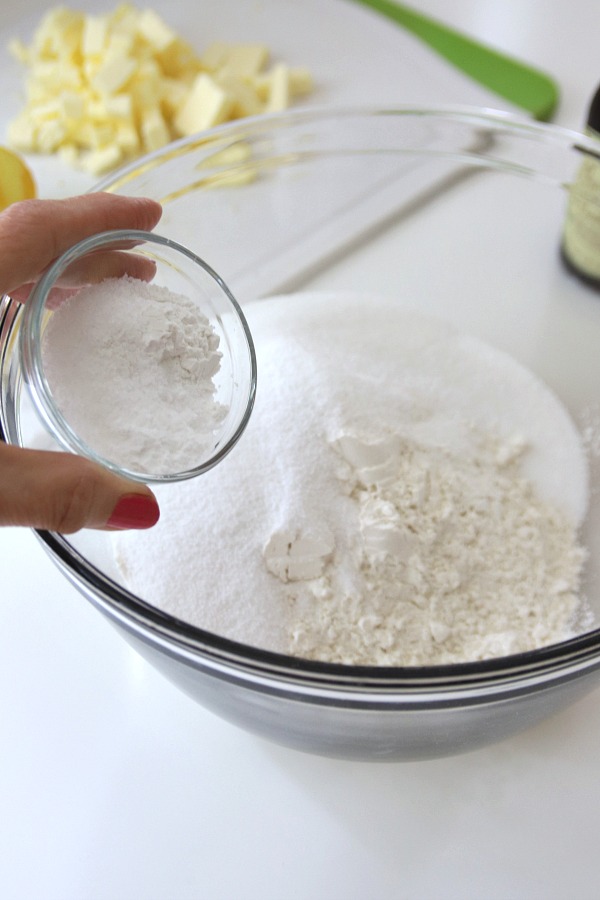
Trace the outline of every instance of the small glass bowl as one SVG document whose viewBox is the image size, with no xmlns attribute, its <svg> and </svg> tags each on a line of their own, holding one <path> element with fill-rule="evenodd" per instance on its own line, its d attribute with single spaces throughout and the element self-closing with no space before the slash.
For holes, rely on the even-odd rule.
<svg viewBox="0 0 600 900">
<path fill-rule="evenodd" d="M 95 235 L 78 242 L 53 263 L 41 277 L 24 307 L 19 349 L 24 377 L 33 405 L 44 425 L 62 447 L 91 459 L 131 480 L 150 483 L 181 481 L 201 474 L 220 462 L 236 443 L 248 423 L 253 407 L 256 388 L 256 355 L 250 330 L 239 305 L 224 282 L 209 265 L 187 248 L 169 239 L 153 233 L 131 230 L 112 230 Z M 190 299 L 207 318 L 219 339 L 220 367 L 213 379 L 215 401 L 225 408 L 224 416 L 210 431 L 210 437 L 192 464 L 169 471 L 141 471 L 120 460 L 118 452 L 108 454 L 89 444 L 76 431 L 60 408 L 44 367 L 43 334 L 65 291 L 102 281 L 106 277 L 140 273 L 140 267 L 147 267 L 142 279 Z M 145 439 L 160 443 L 165 439 L 158 424 L 144 422 Z M 132 397 L 119 397 L 119 404 L 135 403 L 140 394 L 132 391 Z M 93 415 L 106 415 L 102 411 L 94 409 Z M 148 398 L 150 405 L 156 401 L 154 396 Z"/>
</svg>

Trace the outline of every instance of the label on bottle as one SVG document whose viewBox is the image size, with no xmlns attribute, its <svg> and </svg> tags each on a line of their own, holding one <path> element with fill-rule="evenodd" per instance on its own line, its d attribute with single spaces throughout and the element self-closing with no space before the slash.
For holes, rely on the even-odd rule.
<svg viewBox="0 0 600 900">
<path fill-rule="evenodd" d="M 586 155 L 581 164 L 575 180 L 571 187 L 564 229 L 562 250 L 567 262 L 574 271 L 587 279 L 600 282 L 600 158 Z"/>
</svg>

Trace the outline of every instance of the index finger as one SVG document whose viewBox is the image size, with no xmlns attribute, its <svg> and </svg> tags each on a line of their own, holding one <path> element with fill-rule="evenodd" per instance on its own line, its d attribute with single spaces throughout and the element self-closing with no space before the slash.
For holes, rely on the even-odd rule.
<svg viewBox="0 0 600 900">
<path fill-rule="evenodd" d="M 152 230 L 159 220 L 162 212 L 161 204 L 146 198 L 121 196 L 107 193 L 96 193 L 63 200 L 27 200 L 14 204 L 0 214 L 0 293 L 11 293 L 24 284 L 34 281 L 51 262 L 79 240 L 106 230 L 121 229 Z"/>
<path fill-rule="evenodd" d="M 154 278 L 156 271 L 156 263 L 151 259 L 142 255 L 115 250 L 98 251 L 70 266 L 66 274 L 60 278 L 52 289 L 47 304 L 48 308 L 55 308 L 85 285 L 100 282 L 106 279 L 120 278 L 124 276 L 148 282 Z M 27 301 L 35 285 L 35 281 L 21 286 L 11 292 L 12 299 L 22 302 Z"/>
</svg>

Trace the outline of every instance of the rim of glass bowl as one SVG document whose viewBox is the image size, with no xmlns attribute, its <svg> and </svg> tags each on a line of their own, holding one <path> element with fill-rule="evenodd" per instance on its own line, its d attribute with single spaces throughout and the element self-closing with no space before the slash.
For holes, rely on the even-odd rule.
<svg viewBox="0 0 600 900">
<path fill-rule="evenodd" d="M 459 122 L 481 127 L 499 135 L 507 131 L 514 137 L 520 136 L 553 143 L 562 143 L 585 154 L 600 157 L 600 136 L 559 125 L 530 119 L 524 114 L 497 109 L 454 104 L 444 104 L 428 107 L 408 104 L 386 105 L 361 104 L 336 106 L 316 105 L 309 108 L 292 108 L 282 112 L 262 113 L 217 125 L 198 134 L 177 139 L 169 144 L 126 163 L 98 181 L 91 190 L 116 192 L 128 183 L 131 177 L 150 174 L 162 161 L 176 158 L 191 150 L 218 142 L 220 150 L 225 147 L 228 136 L 236 135 L 236 140 L 247 138 L 265 131 L 282 129 L 294 124 L 346 119 L 360 116 L 366 118 L 407 118 Z M 424 154 L 440 158 L 448 157 L 462 161 L 481 159 L 481 165 L 532 178 L 538 175 L 542 181 L 556 182 L 555 176 L 545 174 L 539 169 L 506 158 L 489 155 L 484 158 L 472 151 L 444 150 L 436 148 L 419 150 Z"/>
<path fill-rule="evenodd" d="M 249 422 L 255 401 L 257 378 L 257 365 L 255 347 L 247 320 L 239 304 L 223 280 L 210 265 L 188 248 L 173 240 L 156 233 L 132 229 L 116 229 L 101 232 L 78 241 L 60 256 L 42 275 L 24 306 L 23 319 L 19 332 L 19 345 L 22 365 L 29 393 L 38 414 L 64 448 L 83 455 L 132 480 L 147 483 L 168 483 L 185 480 L 203 474 L 219 463 L 236 444 Z M 249 385 L 243 413 L 232 435 L 202 464 L 180 472 L 153 475 L 127 469 L 98 454 L 76 434 L 55 404 L 44 372 L 40 340 L 45 313 L 45 302 L 54 285 L 69 265 L 79 257 L 105 246 L 118 242 L 133 243 L 149 243 L 175 250 L 200 267 L 213 280 L 229 303 L 243 332 L 248 353 L 249 373 Z"/>
<path fill-rule="evenodd" d="M 276 653 L 234 641 L 184 622 L 152 606 L 115 582 L 94 566 L 61 535 L 38 529 L 37 535 L 48 552 L 66 572 L 72 583 L 85 585 L 95 595 L 90 599 L 131 630 L 172 648 L 170 653 L 186 655 L 188 661 L 197 656 L 245 673 L 310 689 L 314 687 L 342 693 L 359 692 L 368 696 L 412 695 L 437 691 L 462 695 L 482 689 L 524 682 L 523 691 L 530 690 L 533 682 L 568 680 L 584 670 L 600 667 L 600 627 L 557 644 L 522 653 L 480 661 L 440 666 L 406 667 L 363 666 L 318 662 Z M 600 157 L 600 140 L 567 128 L 523 119 L 506 112 L 462 106 L 444 106 L 428 108 L 413 106 L 362 106 L 301 109 L 252 117 L 216 127 L 198 137 L 184 138 L 127 165 L 103 179 L 93 190 L 116 189 L 142 168 L 151 169 L 163 158 L 221 136 L 250 134 L 299 122 L 307 122 L 342 116 L 408 116 L 458 120 L 492 130 L 503 129 L 541 141 L 559 142 Z M 5 297 L 4 307 L 0 312 L 0 336 L 5 330 L 4 348 L 0 342 L 0 366 L 12 331 L 17 326 L 21 311 L 15 302 Z M 503 168 L 524 176 L 535 177 L 540 172 L 496 158 L 486 161 L 489 166 Z M 3 419 L 0 415 L 0 438 L 5 439 Z"/>
</svg>

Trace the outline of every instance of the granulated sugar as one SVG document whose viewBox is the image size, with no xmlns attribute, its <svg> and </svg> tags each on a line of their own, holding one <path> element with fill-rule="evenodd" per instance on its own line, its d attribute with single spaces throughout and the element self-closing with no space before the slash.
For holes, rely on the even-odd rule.
<svg viewBox="0 0 600 900">
<path fill-rule="evenodd" d="M 192 300 L 161 286 L 126 277 L 84 287 L 54 312 L 44 333 L 42 352 L 45 372 L 57 406 L 70 426 L 94 452 L 131 471 L 160 474 L 184 471 L 198 465 L 213 441 L 213 432 L 227 411 L 214 399 L 215 389 L 213 378 L 220 366 L 219 338 L 210 322 Z"/>
<path fill-rule="evenodd" d="M 585 622 L 586 611 L 578 596 L 584 553 L 577 541 L 577 529 L 585 516 L 588 490 L 585 458 L 578 434 L 561 404 L 537 378 L 499 351 L 440 323 L 403 310 L 394 300 L 374 296 L 314 294 L 262 300 L 245 308 L 258 355 L 259 388 L 254 413 L 242 440 L 222 464 L 196 480 L 158 490 L 162 520 L 148 532 L 124 532 L 113 537 L 116 558 L 129 588 L 161 609 L 205 629 L 256 646 L 316 659 L 379 665 L 417 665 L 487 658 L 562 640 Z"/>
</svg>

